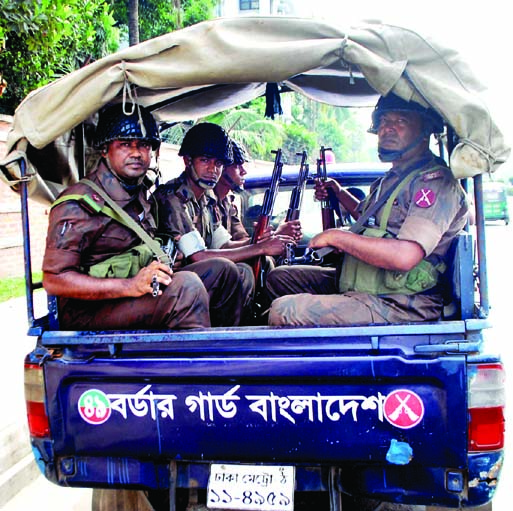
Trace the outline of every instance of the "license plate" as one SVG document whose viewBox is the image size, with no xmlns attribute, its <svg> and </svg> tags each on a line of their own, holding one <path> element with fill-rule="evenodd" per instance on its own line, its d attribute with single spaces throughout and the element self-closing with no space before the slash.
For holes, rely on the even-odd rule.
<svg viewBox="0 0 513 511">
<path fill-rule="evenodd" d="M 293 511 L 293 502 L 295 482 L 295 470 L 293 466 L 261 465 L 211 464 L 207 495 L 207 507 L 213 509 L 227 509 L 265 511 Z"/>
</svg>

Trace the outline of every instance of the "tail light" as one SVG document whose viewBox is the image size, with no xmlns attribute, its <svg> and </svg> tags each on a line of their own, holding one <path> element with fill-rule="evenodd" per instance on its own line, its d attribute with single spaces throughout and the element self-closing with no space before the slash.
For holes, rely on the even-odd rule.
<svg viewBox="0 0 513 511">
<path fill-rule="evenodd" d="M 24 369 L 24 381 L 25 397 L 29 430 L 32 437 L 49 437 L 49 423 L 44 403 L 45 391 L 43 373 L 42 367 L 35 363 L 30 363 L 26 362 Z"/>
<path fill-rule="evenodd" d="M 505 403 L 505 373 L 502 364 L 478 364 L 470 374 L 469 379 L 469 451 L 473 452 L 480 451 L 490 451 L 504 448 L 505 432 L 505 417 L 504 413 Z"/>
</svg>

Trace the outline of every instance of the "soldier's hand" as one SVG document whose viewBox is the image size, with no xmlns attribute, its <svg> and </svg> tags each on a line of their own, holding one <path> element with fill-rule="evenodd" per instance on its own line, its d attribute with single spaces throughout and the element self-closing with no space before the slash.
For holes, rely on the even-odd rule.
<svg viewBox="0 0 513 511">
<path fill-rule="evenodd" d="M 183 253 L 179 251 L 177 251 L 176 257 L 173 266 L 173 270 L 179 269 L 183 267 L 185 265 L 186 261 Z"/>
<path fill-rule="evenodd" d="M 327 178 L 324 182 L 318 179 L 315 179 L 314 186 L 314 195 L 315 199 L 320 200 L 324 200 L 328 198 L 328 189 L 332 189 L 336 196 L 340 191 L 342 187 L 337 181 L 331 178 Z"/>
<path fill-rule="evenodd" d="M 291 236 L 279 235 L 272 235 L 271 237 L 258 243 L 262 249 L 264 255 L 278 256 L 282 255 L 285 250 L 286 244 L 290 243 L 294 245 L 296 244 L 294 240 Z"/>
<path fill-rule="evenodd" d="M 328 229 L 311 238 L 308 244 L 308 248 L 317 249 L 330 246 L 331 247 L 338 251 L 337 247 L 334 246 L 333 242 L 333 238 L 332 236 L 335 231 L 338 235 L 339 234 L 344 232 L 339 229 Z"/>
<path fill-rule="evenodd" d="M 299 220 L 293 220 L 281 223 L 276 230 L 275 235 L 285 235 L 292 237 L 297 243 L 302 237 L 302 231 L 301 224 Z"/>
<path fill-rule="evenodd" d="M 259 242 L 267 240 L 272 237 L 275 233 L 270 225 L 268 225 L 263 231 L 259 237 L 258 236 L 257 242 Z"/>
<path fill-rule="evenodd" d="M 155 297 L 161 295 L 163 291 L 159 288 L 161 284 L 167 286 L 171 284 L 173 271 L 165 264 L 158 261 L 153 261 L 146 267 L 141 269 L 136 276 L 132 279 L 137 292 L 136 296 L 141 296 L 148 293 L 152 293 Z"/>
</svg>

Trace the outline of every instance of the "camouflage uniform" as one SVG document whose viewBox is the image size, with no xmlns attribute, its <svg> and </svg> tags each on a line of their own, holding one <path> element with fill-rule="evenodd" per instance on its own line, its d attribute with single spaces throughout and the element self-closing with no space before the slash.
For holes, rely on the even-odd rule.
<svg viewBox="0 0 513 511">
<path fill-rule="evenodd" d="M 149 293 L 137 298 L 122 298 L 111 300 L 82 300 L 67 298 L 59 298 L 59 320 L 61 329 L 102 330 L 136 328 L 154 328 L 185 329 L 211 326 L 208 311 L 208 295 L 198 276 L 190 272 L 173 275 L 172 284 L 164 288 L 162 296 L 154 297 Z M 43 272 L 58 274 L 70 271 L 87 273 L 89 267 L 110 257 L 120 254 L 142 242 L 135 232 L 105 215 L 93 213 L 82 201 L 70 200 L 55 206 L 50 212 L 49 227 L 43 264 Z M 152 203 L 146 199 L 146 190 L 141 187 L 135 196 L 125 190 L 118 179 L 101 162 L 96 170 L 87 177 L 97 184 L 152 236 L 156 231 L 156 223 L 152 214 Z M 85 184 L 79 182 L 66 189 L 62 195 L 88 195 L 102 207 L 105 201 Z"/>
<path fill-rule="evenodd" d="M 217 204 L 220 212 L 222 226 L 230 233 L 232 241 L 238 241 L 246 239 L 249 241 L 250 237 L 241 220 L 239 214 L 238 209 L 235 203 L 235 196 L 233 193 L 229 193 L 223 200 L 218 200 Z"/>
<path fill-rule="evenodd" d="M 159 209 L 159 232 L 169 235 L 177 241 L 178 247 L 186 258 L 201 250 L 209 249 L 219 249 L 230 239 L 230 235 L 222 226 L 216 198 L 212 191 L 208 190 L 196 201 L 189 179 L 184 171 L 178 178 L 158 187 L 154 194 Z M 233 262 L 225 258 L 219 257 L 188 264 L 184 268 L 198 274 L 203 281 L 212 301 L 217 304 L 215 310 L 211 310 L 212 316 L 212 325 L 217 326 L 239 325 L 244 305 L 251 301 L 254 289 L 254 278 L 251 268 L 246 264 Z M 217 279 L 220 274 L 223 279 Z"/>
<path fill-rule="evenodd" d="M 273 325 L 338 325 L 432 321 L 440 318 L 443 307 L 443 300 L 438 286 L 423 293 L 408 295 L 399 294 L 375 295 L 353 291 L 339 294 L 337 271 L 332 268 L 299 266 L 293 267 L 279 267 L 269 274 L 267 281 L 268 292 L 273 300 L 268 322 Z M 407 173 L 416 167 L 422 167 L 420 174 L 402 190 L 394 201 L 387 226 L 388 232 L 398 239 L 416 242 L 422 247 L 428 260 L 443 260 L 453 239 L 466 223 L 468 209 L 465 192 L 447 167 L 430 153 L 420 158 L 407 168 L 399 167 L 392 169 L 372 186 L 368 198 L 360 204 L 360 211 L 377 199 L 379 194 L 397 186 Z M 379 225 L 384 207 L 383 205 L 375 215 L 368 220 L 367 226 Z"/>
</svg>

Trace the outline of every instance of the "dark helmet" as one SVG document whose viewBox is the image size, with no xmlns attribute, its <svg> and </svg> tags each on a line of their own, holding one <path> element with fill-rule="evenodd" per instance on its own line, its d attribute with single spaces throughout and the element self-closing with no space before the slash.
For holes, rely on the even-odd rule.
<svg viewBox="0 0 513 511">
<path fill-rule="evenodd" d="M 98 123 L 95 134 L 95 146 L 99 148 L 105 144 L 114 140 L 122 139 L 127 140 L 145 140 L 150 142 L 154 151 L 159 148 L 161 141 L 157 124 L 152 114 L 144 107 L 136 105 L 132 114 L 125 114 L 122 104 L 117 104 L 107 108 L 100 113 Z M 126 105 L 124 109 L 130 109 L 132 105 Z"/>
<path fill-rule="evenodd" d="M 442 117 L 431 108 L 426 108 L 413 101 L 409 102 L 390 92 L 387 96 L 381 96 L 378 101 L 372 114 L 372 124 L 368 131 L 373 134 L 377 134 L 380 117 L 387 112 L 416 112 L 421 115 L 424 121 L 424 132 L 428 134 L 435 133 L 442 133 L 444 130 L 444 125 Z"/>
<path fill-rule="evenodd" d="M 231 165 L 233 161 L 232 145 L 229 137 L 225 130 L 220 126 L 216 124 L 208 122 L 202 122 L 191 127 L 185 135 L 182 142 L 179 152 L 179 156 L 188 156 L 192 157 L 201 156 L 206 156 L 216 158 L 222 161 L 227 165 Z"/>
<path fill-rule="evenodd" d="M 237 165 L 242 165 L 247 162 L 249 162 L 249 158 L 246 150 L 243 145 L 239 142 L 233 139 L 231 139 L 232 150 L 233 154 L 233 163 Z"/>
</svg>

